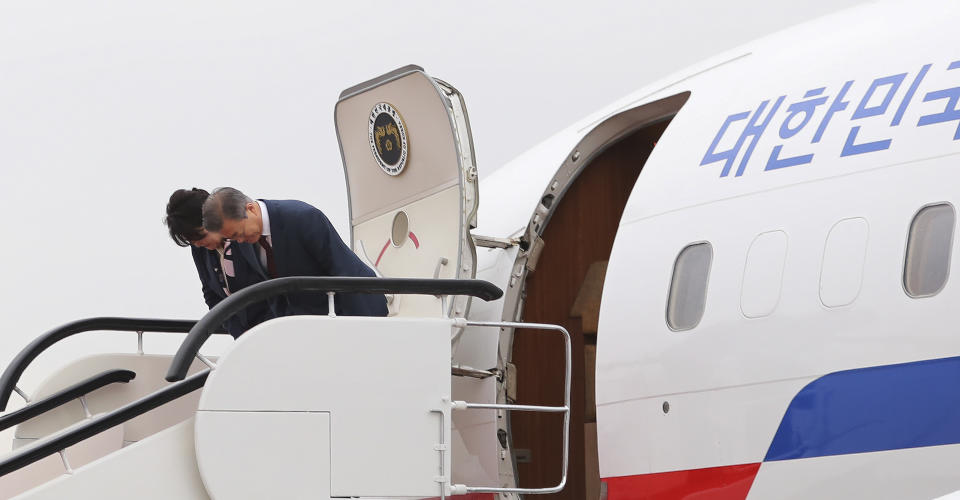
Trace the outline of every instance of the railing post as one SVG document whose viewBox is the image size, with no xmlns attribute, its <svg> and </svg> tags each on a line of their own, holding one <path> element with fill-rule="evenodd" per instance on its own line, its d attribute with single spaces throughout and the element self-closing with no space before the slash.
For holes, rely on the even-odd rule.
<svg viewBox="0 0 960 500">
<path fill-rule="evenodd" d="M 214 363 L 204 356 L 202 354 L 198 353 L 195 357 L 199 360 L 209 368 L 212 370 L 216 369 L 216 364 Z"/>
<path fill-rule="evenodd" d="M 328 301 L 328 316 L 332 317 L 336 317 L 335 306 L 335 299 L 334 301 L 335 292 L 331 292 L 327 291 Z"/>
<path fill-rule="evenodd" d="M 66 474 L 68 474 L 72 475 L 74 471 L 73 470 L 69 463 L 65 454 L 65 451 L 66 450 L 62 449 L 58 452 L 61 458 L 61 459 L 66 471 Z"/>
<path fill-rule="evenodd" d="M 203 370 L 182 381 L 167 386 L 139 399 L 106 413 L 81 422 L 69 430 L 38 441 L 28 446 L 23 447 L 5 456 L 0 458 L 0 478 L 55 453 L 59 453 L 69 473 L 73 473 L 63 451 L 82 441 L 146 413 L 163 405 L 202 388 L 211 370 Z"/>
<path fill-rule="evenodd" d="M 189 333 L 197 321 L 141 318 L 107 317 L 96 317 L 71 322 L 60 326 L 49 331 L 34 340 L 18 353 L 12 361 L 5 367 L 0 375 L 0 412 L 5 410 L 21 376 L 32 361 L 53 345 L 67 338 L 81 333 L 95 331 L 149 332 L 168 333 Z M 210 334 L 226 333 L 218 326 L 210 330 Z M 32 401 L 20 391 L 21 396 L 28 402 Z"/>
<path fill-rule="evenodd" d="M 445 406 L 439 410 L 431 410 L 440 414 L 441 423 L 440 424 L 440 442 L 436 445 L 434 449 L 439 452 L 440 463 L 439 468 L 439 475 L 436 480 L 440 488 L 439 500 L 445 500 L 447 495 L 447 489 L 451 479 L 446 470 L 446 459 L 449 448 L 447 441 L 446 434 L 447 419 L 446 412 L 449 407 L 450 401 L 443 398 L 442 403 Z"/>
<path fill-rule="evenodd" d="M 19 386 L 14 386 L 14 391 L 24 399 L 25 403 L 29 403 L 30 402 L 30 398 L 25 394 L 25 392 L 20 389 Z"/>
<path fill-rule="evenodd" d="M 88 419 L 92 418 L 92 415 L 89 409 L 86 399 L 85 395 L 80 395 L 79 400 L 82 406 L 83 410 L 85 414 L 85 418 Z"/>
</svg>

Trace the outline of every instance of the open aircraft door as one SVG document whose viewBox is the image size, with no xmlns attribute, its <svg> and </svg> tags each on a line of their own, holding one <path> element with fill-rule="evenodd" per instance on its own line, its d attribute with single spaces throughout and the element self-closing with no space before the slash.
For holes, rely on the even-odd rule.
<svg viewBox="0 0 960 500">
<path fill-rule="evenodd" d="M 335 120 L 348 188 L 352 248 L 377 274 L 385 277 L 450 278 L 475 278 L 476 252 L 469 230 L 475 226 L 478 201 L 477 174 L 468 117 L 463 99 L 455 88 L 426 74 L 421 67 L 409 65 L 343 91 L 335 108 Z M 469 297 L 462 297 L 448 302 L 434 296 L 388 297 L 391 315 L 465 317 L 469 309 Z"/>
</svg>

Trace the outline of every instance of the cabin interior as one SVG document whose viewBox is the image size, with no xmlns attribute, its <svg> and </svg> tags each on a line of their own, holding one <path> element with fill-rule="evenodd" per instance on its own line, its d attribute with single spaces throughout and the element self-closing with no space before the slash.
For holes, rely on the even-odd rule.
<svg viewBox="0 0 960 500">
<path fill-rule="evenodd" d="M 598 342 L 598 320 L 606 267 L 623 211 L 633 187 L 646 161 L 669 122 L 664 120 L 636 130 L 607 148 L 584 167 L 564 194 L 542 234 L 545 246 L 536 269 L 528 278 L 523 321 L 561 325 L 571 333 L 573 348 L 569 465 L 567 486 L 559 493 L 537 497 L 555 500 L 600 499 L 600 484 L 597 445 L 595 386 L 596 351 Z M 557 484 L 561 477 L 563 414 L 531 412 L 512 412 L 510 421 L 519 485 L 526 488 L 547 487 Z M 515 404 L 563 406 L 564 370 L 562 362 L 564 349 L 562 337 L 519 331 L 514 339 L 512 361 L 516 368 L 517 390 Z"/>
</svg>

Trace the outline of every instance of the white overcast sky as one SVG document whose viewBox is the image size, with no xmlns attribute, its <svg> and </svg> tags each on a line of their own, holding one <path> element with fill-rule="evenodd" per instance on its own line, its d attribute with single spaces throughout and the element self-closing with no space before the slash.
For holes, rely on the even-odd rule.
<svg viewBox="0 0 960 500">
<path fill-rule="evenodd" d="M 472 122 L 481 179 L 520 153 L 600 107 L 656 79 L 751 39 L 862 2 L 854 0 L 621 1 L 453 2 L 380 1 L 348 2 L 57 1 L 0 1 L 0 184 L 5 242 L 0 248 L 0 261 L 5 269 L 0 285 L 0 368 L 36 335 L 68 321 L 92 315 L 197 318 L 206 310 L 189 252 L 171 243 L 161 222 L 168 196 L 175 188 L 233 185 L 256 197 L 304 199 L 325 211 L 344 235 L 347 224 L 346 194 L 332 114 L 340 90 L 411 62 L 458 87 L 466 99 Z M 100 350 L 116 336 L 94 334 L 41 356 L 26 377 L 28 387 L 66 358 Z M 169 351 L 173 344 L 158 341 L 146 347 Z M 123 348 L 136 348 L 132 337 Z"/>
</svg>

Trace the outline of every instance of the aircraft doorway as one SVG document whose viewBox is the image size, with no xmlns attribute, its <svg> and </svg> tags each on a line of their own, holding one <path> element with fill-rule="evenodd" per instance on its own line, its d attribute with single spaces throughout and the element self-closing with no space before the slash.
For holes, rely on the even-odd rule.
<svg viewBox="0 0 960 500">
<path fill-rule="evenodd" d="M 594 500 L 599 498 L 600 487 L 597 457 L 596 410 L 593 387 L 597 340 L 597 327 L 602 289 L 606 266 L 625 205 L 644 164 L 669 122 L 667 118 L 634 131 L 607 148 L 586 165 L 559 199 L 546 227 L 541 234 L 544 246 L 534 271 L 527 279 L 523 321 L 562 325 L 571 333 L 573 348 L 569 465 L 567 486 L 559 493 L 542 497 L 554 500 Z M 562 457 L 562 414 L 514 412 L 510 416 L 512 447 L 515 456 L 518 485 L 525 488 L 546 487 L 559 483 Z M 516 368 L 516 404 L 563 406 L 564 370 L 562 364 L 564 346 L 561 337 L 519 331 L 513 338 L 512 361 Z"/>
</svg>

